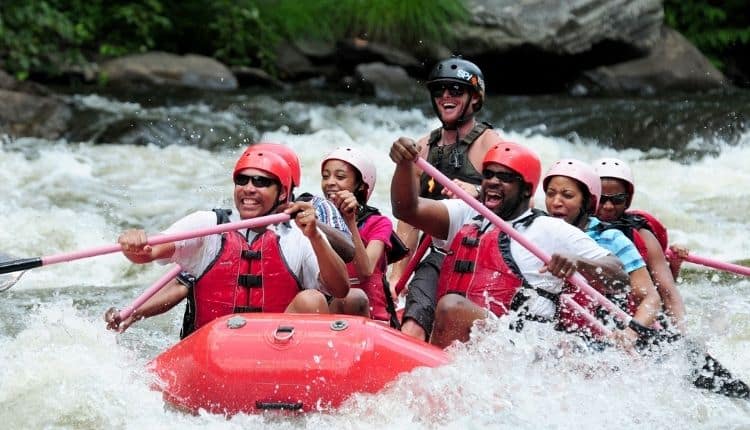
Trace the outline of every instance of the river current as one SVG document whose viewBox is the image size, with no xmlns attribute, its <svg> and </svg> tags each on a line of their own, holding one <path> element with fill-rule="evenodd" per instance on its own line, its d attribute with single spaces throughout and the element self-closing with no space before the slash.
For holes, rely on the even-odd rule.
<svg viewBox="0 0 750 430">
<path fill-rule="evenodd" d="M 560 428 L 750 428 L 750 403 L 695 389 L 687 378 L 692 368 L 679 344 L 674 352 L 657 360 L 634 360 L 614 350 L 598 354 L 569 354 L 558 349 L 559 335 L 543 326 L 510 333 L 504 320 L 478 327 L 471 343 L 451 348 L 455 363 L 442 368 L 414 370 L 377 395 L 356 395 L 338 411 L 296 417 L 187 415 L 165 408 L 160 393 L 150 390 L 152 376 L 144 370 L 147 362 L 178 339 L 183 307 L 138 323 L 121 335 L 106 331 L 101 315 L 110 306 L 125 307 L 168 269 L 156 264 L 133 266 L 119 253 L 29 270 L 10 290 L 0 293 L 0 421 L 2 428 L 109 429 L 384 428 Z M 327 93 L 295 91 L 214 95 L 122 96 L 80 92 L 65 96 L 76 106 L 75 129 L 61 140 L 0 137 L 0 252 L 17 257 L 44 256 L 114 243 L 120 231 L 137 226 L 156 233 L 192 210 L 232 206 L 230 168 L 247 143 L 261 139 L 288 143 L 300 154 L 303 166 L 302 191 L 318 192 L 320 158 L 339 145 L 354 145 L 369 152 L 378 169 L 378 181 L 371 202 L 389 216 L 390 143 L 400 136 L 420 137 L 439 125 L 426 101 L 387 102 Z M 750 257 L 746 217 L 750 209 L 750 94 L 743 92 L 645 98 L 592 99 L 561 97 L 492 97 L 481 114 L 507 138 L 538 150 L 545 169 L 554 161 L 567 156 L 589 161 L 604 156 L 621 157 L 633 166 L 637 184 L 634 205 L 656 214 L 669 228 L 671 242 L 687 245 L 696 255 L 747 264 Z M 689 334 L 737 376 L 750 382 L 750 280 L 686 264 L 678 286 L 687 303 Z M 534 204 L 544 207 L 539 191 Z"/>
</svg>

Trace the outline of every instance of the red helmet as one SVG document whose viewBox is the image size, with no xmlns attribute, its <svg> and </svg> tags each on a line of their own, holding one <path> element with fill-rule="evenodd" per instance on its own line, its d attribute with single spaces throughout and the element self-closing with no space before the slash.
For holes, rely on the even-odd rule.
<svg viewBox="0 0 750 430">
<path fill-rule="evenodd" d="M 245 169 L 252 168 L 260 170 L 276 178 L 287 193 L 287 201 L 291 196 L 291 188 L 292 184 L 291 169 L 288 163 L 279 155 L 275 152 L 255 149 L 251 146 L 240 156 L 236 164 L 233 172 L 233 176 Z"/>
<path fill-rule="evenodd" d="M 531 194 L 534 194 L 539 183 L 541 172 L 541 164 L 540 159 L 536 153 L 530 149 L 513 142 L 499 140 L 499 142 L 489 149 L 485 156 L 482 165 L 482 169 L 486 168 L 488 164 L 497 163 L 502 165 L 516 172 L 521 175 L 525 182 L 531 185 Z"/>
<path fill-rule="evenodd" d="M 587 213 L 592 214 L 596 212 L 601 194 L 601 179 L 590 164 L 574 159 L 561 159 L 553 164 L 546 174 L 543 180 L 543 188 L 545 192 L 552 177 L 557 176 L 564 176 L 575 180 L 581 183 L 587 190 L 591 196 L 590 207 L 586 209 Z"/>
<path fill-rule="evenodd" d="M 250 150 L 261 150 L 274 152 L 279 155 L 288 163 L 291 170 L 292 184 L 295 187 L 299 187 L 301 179 L 301 166 L 300 161 L 295 151 L 288 146 L 280 143 L 268 142 L 258 142 L 247 149 Z"/>
</svg>

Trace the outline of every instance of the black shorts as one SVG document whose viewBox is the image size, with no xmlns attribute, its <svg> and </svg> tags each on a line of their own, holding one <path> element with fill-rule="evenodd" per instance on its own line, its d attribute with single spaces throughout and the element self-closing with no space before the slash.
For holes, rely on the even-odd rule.
<svg viewBox="0 0 750 430">
<path fill-rule="evenodd" d="M 405 306 L 405 311 L 403 316 L 403 320 L 412 319 L 425 330 L 428 340 L 430 335 L 434 321 L 436 303 L 437 285 L 439 276 L 439 272 L 445 257 L 444 253 L 431 249 L 429 253 L 424 257 L 415 270 L 414 275 L 409 285 Z"/>
</svg>

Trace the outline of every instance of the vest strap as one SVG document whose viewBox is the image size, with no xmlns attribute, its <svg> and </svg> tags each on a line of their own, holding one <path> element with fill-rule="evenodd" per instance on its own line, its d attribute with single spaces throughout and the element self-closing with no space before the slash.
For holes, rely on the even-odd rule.
<svg viewBox="0 0 750 430">
<path fill-rule="evenodd" d="M 244 306 L 237 306 L 233 308 L 233 313 L 255 313 L 262 312 L 262 308 L 260 307 Z"/>
<path fill-rule="evenodd" d="M 241 257 L 246 260 L 262 259 L 261 258 L 261 253 L 260 251 L 248 250 L 243 250 L 241 254 Z"/>
<path fill-rule="evenodd" d="M 250 288 L 262 288 L 262 275 L 242 274 L 238 276 L 238 284 L 243 287 Z"/>
<path fill-rule="evenodd" d="M 474 262 L 469 260 L 456 260 L 454 264 L 454 271 L 457 273 L 470 273 L 474 271 Z"/>
</svg>

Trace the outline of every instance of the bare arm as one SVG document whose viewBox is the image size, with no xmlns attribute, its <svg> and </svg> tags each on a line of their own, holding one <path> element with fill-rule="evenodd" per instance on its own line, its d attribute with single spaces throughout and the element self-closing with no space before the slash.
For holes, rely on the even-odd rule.
<svg viewBox="0 0 750 430">
<path fill-rule="evenodd" d="M 378 262 L 382 256 L 385 250 L 385 244 L 379 240 L 375 240 L 371 241 L 365 246 L 358 229 L 357 220 L 357 212 L 359 208 L 359 204 L 353 193 L 347 190 L 343 190 L 336 192 L 332 199 L 336 205 L 343 217 L 349 229 L 352 233 L 352 241 L 354 248 L 354 265 L 359 276 L 363 278 L 369 278 L 372 274 Z"/>
<path fill-rule="evenodd" d="M 160 259 L 169 258 L 175 253 L 175 247 L 174 243 L 169 243 L 152 246 L 148 244 L 148 238 L 144 230 L 136 229 L 132 229 L 122 233 L 118 239 L 118 243 L 121 245 L 123 254 L 132 262 L 138 264 L 148 263 Z"/>
<path fill-rule="evenodd" d="M 617 257 L 610 255 L 595 259 L 584 258 L 573 255 L 556 253 L 551 256 L 549 263 L 541 268 L 540 272 L 548 271 L 555 276 L 565 279 L 574 274 L 577 270 L 583 276 L 592 287 L 604 294 L 611 294 L 625 289 L 629 282 L 629 277 L 625 272 L 622 264 Z"/>
<path fill-rule="evenodd" d="M 136 321 L 156 315 L 161 314 L 171 309 L 177 304 L 187 297 L 188 291 L 187 287 L 175 279 L 174 279 L 165 286 L 134 311 L 128 318 L 120 321 L 119 314 L 119 310 L 112 308 L 108 309 L 104 316 L 108 329 L 123 332 Z"/>
<path fill-rule="evenodd" d="M 637 309 L 633 318 L 642 325 L 648 327 L 653 324 L 661 308 L 662 303 L 658 293 L 653 283 L 646 267 L 642 267 L 630 273 L 630 280 L 634 302 L 637 304 Z"/>
<path fill-rule="evenodd" d="M 397 218 L 408 223 L 434 237 L 441 239 L 447 239 L 450 223 L 448 211 L 443 204 L 429 199 L 419 198 L 418 193 L 418 184 L 414 162 L 419 153 L 419 148 L 413 140 L 401 137 L 391 146 L 390 157 L 397 164 L 391 184 L 391 199 L 393 214 Z"/>
<path fill-rule="evenodd" d="M 343 261 L 330 245 L 323 234 L 317 227 L 315 211 L 311 204 L 307 202 L 294 202 L 284 212 L 290 214 L 296 214 L 295 222 L 302 232 L 309 240 L 315 253 L 319 268 L 320 281 L 333 296 L 337 298 L 343 298 L 348 294 L 350 286 L 346 267 Z"/>
<path fill-rule="evenodd" d="M 671 321 L 680 332 L 685 332 L 685 319 L 686 311 L 683 299 L 675 284 L 672 272 L 660 244 L 654 235 L 649 231 L 645 229 L 640 229 L 639 233 L 646 243 L 648 255 L 646 263 L 659 295 L 663 303 L 665 311 L 670 318 Z"/>
<path fill-rule="evenodd" d="M 345 235 L 344 233 L 329 225 L 324 223 L 319 223 L 318 226 L 320 229 L 326 236 L 331 246 L 346 264 L 352 261 L 354 257 L 355 251 L 352 240 Z"/>
</svg>

